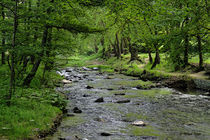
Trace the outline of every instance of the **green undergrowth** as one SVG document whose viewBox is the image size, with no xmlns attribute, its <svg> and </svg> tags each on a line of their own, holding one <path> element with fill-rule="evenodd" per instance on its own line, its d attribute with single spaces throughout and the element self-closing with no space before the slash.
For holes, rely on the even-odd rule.
<svg viewBox="0 0 210 140">
<path fill-rule="evenodd" d="M 22 83 L 21 78 L 17 78 L 16 83 L 16 89 L 14 95 L 12 95 L 11 103 L 10 107 L 6 105 L 9 88 L 9 73 L 8 66 L 6 65 L 4 66 L 0 66 L 0 97 L 0 139 L 12 139 L 10 140 L 17 139 L 35 139 L 40 133 L 47 132 L 51 129 L 56 118 L 62 114 L 62 110 L 64 110 L 66 105 L 65 95 L 59 93 L 54 90 L 55 83 L 57 83 L 61 78 L 57 75 L 56 75 L 54 71 L 46 73 L 44 80 L 42 74 L 42 67 L 38 70 L 37 74 L 31 83 L 30 87 L 22 87 L 21 84 Z"/>
<path fill-rule="evenodd" d="M 62 67 L 79 67 L 92 65 L 91 61 L 101 58 L 99 56 L 99 54 L 95 54 L 95 55 L 88 56 L 82 55 L 71 56 L 65 59 L 61 59 L 59 60 L 64 61 L 67 63 Z"/>
<path fill-rule="evenodd" d="M 42 103 L 38 102 L 31 99 L 27 99 L 21 98 L 23 99 L 13 100 L 13 101 L 12 105 L 10 107 L 3 105 L 0 106 L 0 138 L 17 139 L 34 138 L 34 137 L 39 135 L 40 132 L 50 130 L 53 124 L 54 120 L 58 115 L 62 113 L 60 109 L 51 105 L 52 104 Z"/>
</svg>

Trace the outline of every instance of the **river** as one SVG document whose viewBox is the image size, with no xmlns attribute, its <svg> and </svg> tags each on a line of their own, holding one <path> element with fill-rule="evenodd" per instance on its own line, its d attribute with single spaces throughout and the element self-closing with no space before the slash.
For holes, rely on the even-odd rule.
<svg viewBox="0 0 210 140">
<path fill-rule="evenodd" d="M 68 112 L 58 128 L 56 133 L 51 137 L 45 139 L 62 140 L 131 140 L 154 140 L 159 139 L 188 140 L 206 140 L 210 139 L 210 97 L 201 95 L 203 91 L 198 91 L 183 93 L 176 90 L 165 87 L 161 87 L 159 84 L 150 82 L 150 81 L 145 82 L 135 77 L 131 77 L 119 74 L 101 73 L 96 69 L 94 70 L 90 70 L 86 68 L 68 68 L 59 72 L 67 79 L 73 82 L 69 84 L 66 84 L 62 87 L 58 88 L 61 92 L 65 92 L 68 98 L 68 104 L 67 106 Z M 137 121 L 140 121 L 145 124 L 139 127 L 132 124 Z"/>
</svg>

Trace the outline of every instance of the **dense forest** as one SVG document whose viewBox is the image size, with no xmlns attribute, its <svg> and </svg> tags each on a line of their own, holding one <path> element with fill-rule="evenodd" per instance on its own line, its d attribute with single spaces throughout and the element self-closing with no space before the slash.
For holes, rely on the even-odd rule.
<svg viewBox="0 0 210 140">
<path fill-rule="evenodd" d="M 62 112 L 66 111 L 65 107 L 67 103 L 65 95 L 58 93 L 53 89 L 57 86 L 60 86 L 61 77 L 55 72 L 68 66 L 87 66 L 86 60 L 91 59 L 95 61 L 102 61 L 107 65 L 100 68 L 108 68 L 116 72 L 121 72 L 130 75 L 134 75 L 136 69 L 145 70 L 139 65 L 145 65 L 146 71 L 155 70 L 173 73 L 188 73 L 193 72 L 197 73 L 201 72 L 210 73 L 209 15 L 209 2 L 205 0 L 106 0 L 0 0 L 0 50 L 1 54 L 0 75 L 0 138 L 5 139 L 9 138 L 16 139 L 28 138 L 36 136 L 44 131 L 49 130 L 52 125 L 52 119 Z M 28 120 L 38 122 L 34 124 L 24 122 Z M 128 71 L 132 66 L 130 74 Z M 38 131 L 33 131 L 35 127 Z"/>
</svg>

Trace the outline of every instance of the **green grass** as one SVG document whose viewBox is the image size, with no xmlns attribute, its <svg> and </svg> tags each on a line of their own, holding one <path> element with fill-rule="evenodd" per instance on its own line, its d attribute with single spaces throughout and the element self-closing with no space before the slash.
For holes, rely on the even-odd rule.
<svg viewBox="0 0 210 140">
<path fill-rule="evenodd" d="M 11 106 L 8 107 L 6 104 L 6 97 L 8 96 L 9 86 L 9 67 L 6 65 L 2 66 L 1 64 L 0 69 L 0 99 L 0 139 L 25 139 L 34 138 L 39 135 L 39 133 L 48 131 L 52 127 L 54 120 L 58 115 L 62 114 L 62 110 L 66 105 L 65 97 L 60 94 L 55 92 L 54 87 L 55 83 L 60 80 L 60 77 L 54 73 L 54 70 L 50 73 L 46 73 L 45 83 L 44 84 L 41 82 L 42 78 L 42 74 L 43 66 L 41 66 L 31 84 L 31 88 L 25 88 L 21 87 L 22 82 L 19 76 L 16 81 L 16 90 L 14 95 L 12 95 Z M 31 69 L 29 69 L 29 67 L 27 71 Z"/>
<path fill-rule="evenodd" d="M 62 67 L 79 67 L 86 66 L 90 65 L 86 62 L 97 59 L 98 57 L 99 59 L 99 54 L 95 54 L 97 55 L 86 56 L 82 55 L 78 56 L 79 55 L 73 56 L 71 56 L 65 59 L 58 58 L 60 62 L 62 61 L 66 61 L 62 63 L 67 63 Z"/>
<path fill-rule="evenodd" d="M 61 113 L 60 109 L 49 104 L 43 103 L 38 102 L 31 99 L 23 98 L 18 98 L 20 99 L 13 100 L 12 104 L 10 107 L 3 105 L 0 106 L 0 138 L 4 136 L 5 137 L 11 139 L 17 139 L 32 138 L 37 135 L 38 135 L 39 132 L 48 130 L 52 127 L 54 119 L 55 119 L 57 115 Z"/>
<path fill-rule="evenodd" d="M 204 55 L 203 53 L 204 63 L 209 64 L 210 64 L 210 53 L 205 53 Z M 199 56 L 197 55 L 193 56 L 189 59 L 190 64 L 191 63 L 199 63 Z"/>
</svg>

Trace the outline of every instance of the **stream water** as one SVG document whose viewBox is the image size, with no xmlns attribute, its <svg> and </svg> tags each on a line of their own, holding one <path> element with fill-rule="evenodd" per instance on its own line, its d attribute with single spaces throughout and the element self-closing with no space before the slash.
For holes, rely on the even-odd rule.
<svg viewBox="0 0 210 140">
<path fill-rule="evenodd" d="M 101 73 L 98 71 L 89 70 L 85 68 L 68 68 L 60 72 L 67 80 L 71 80 L 72 84 L 67 84 L 57 89 L 67 94 L 69 100 L 67 108 L 68 110 L 67 116 L 63 120 L 56 133 L 51 137 L 46 139 L 61 140 L 74 140 L 78 139 L 85 140 L 147 140 L 165 139 L 186 140 L 206 140 L 210 139 L 210 98 L 207 96 L 203 96 L 201 91 L 196 91 L 192 93 L 182 93 L 166 87 L 158 87 L 152 86 L 152 88 L 144 89 L 145 88 L 140 89 L 136 88 L 139 84 L 154 85 L 150 82 L 143 82 L 137 78 L 116 74 L 111 74 Z M 135 126 L 131 124 L 135 121 L 143 121 L 146 126 Z M 98 99 L 103 97 L 104 102 L 94 102 Z M 79 112 L 74 110 L 76 106 L 79 110 Z"/>
</svg>

